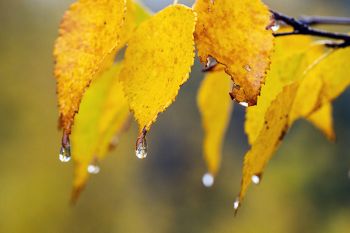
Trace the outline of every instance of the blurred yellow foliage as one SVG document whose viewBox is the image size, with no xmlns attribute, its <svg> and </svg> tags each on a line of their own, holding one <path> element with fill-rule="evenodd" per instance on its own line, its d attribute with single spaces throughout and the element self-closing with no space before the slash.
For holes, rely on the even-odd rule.
<svg viewBox="0 0 350 233">
<path fill-rule="evenodd" d="M 230 78 L 223 70 L 218 72 L 211 72 L 207 74 L 202 82 L 197 95 L 197 104 L 201 115 L 204 132 L 203 151 L 205 160 L 210 174 L 214 176 L 217 174 L 221 161 L 221 151 L 226 129 L 229 123 L 233 105 L 232 101 L 228 93 L 232 85 Z"/>
</svg>

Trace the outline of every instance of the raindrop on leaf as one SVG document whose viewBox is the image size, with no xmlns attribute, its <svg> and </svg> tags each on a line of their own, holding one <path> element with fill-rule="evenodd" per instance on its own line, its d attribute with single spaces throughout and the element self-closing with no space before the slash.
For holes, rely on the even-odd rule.
<svg viewBox="0 0 350 233">
<path fill-rule="evenodd" d="M 252 69 L 248 64 L 243 67 L 243 68 L 248 72 L 252 71 Z"/>
</svg>

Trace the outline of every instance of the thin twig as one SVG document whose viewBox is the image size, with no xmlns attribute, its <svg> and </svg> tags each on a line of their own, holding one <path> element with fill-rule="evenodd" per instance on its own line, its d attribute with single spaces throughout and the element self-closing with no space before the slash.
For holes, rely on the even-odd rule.
<svg viewBox="0 0 350 233">
<path fill-rule="evenodd" d="M 326 44 L 327 46 L 335 48 L 344 47 L 350 46 L 350 35 L 346 34 L 325 31 L 317 29 L 311 27 L 307 24 L 302 21 L 299 20 L 282 14 L 274 11 L 271 11 L 273 14 L 275 20 L 280 21 L 294 28 L 292 32 L 275 33 L 274 35 L 275 37 L 282 36 L 297 35 L 295 34 L 303 35 L 307 35 L 316 36 L 333 39 L 336 40 L 342 40 L 342 42 L 336 43 L 338 42 L 330 43 Z"/>
<path fill-rule="evenodd" d="M 324 16 L 301 16 L 300 18 L 299 16 L 299 21 L 310 26 L 319 25 L 323 24 L 324 25 L 350 25 L 350 18 L 346 17 L 342 17 Z"/>
</svg>

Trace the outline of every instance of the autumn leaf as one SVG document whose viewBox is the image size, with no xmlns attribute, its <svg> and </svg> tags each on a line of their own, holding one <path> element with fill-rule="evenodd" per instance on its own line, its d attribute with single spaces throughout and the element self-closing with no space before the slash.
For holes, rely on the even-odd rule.
<svg viewBox="0 0 350 233">
<path fill-rule="evenodd" d="M 266 71 L 269 67 L 273 46 L 273 40 L 272 31 L 266 29 L 271 23 L 269 9 L 259 0 L 197 0 L 193 9 L 198 13 L 198 21 L 196 25 L 195 38 L 199 56 L 202 63 L 206 63 L 208 58 L 212 57 L 216 59 L 218 63 L 225 65 L 226 71 L 232 78 L 235 85 L 232 91 L 232 96 L 239 102 L 245 102 L 251 105 L 255 105 L 260 91 L 261 84 L 264 83 Z"/>
<path fill-rule="evenodd" d="M 317 128 L 322 131 L 327 138 L 327 139 L 331 141 L 335 141 L 336 136 L 333 127 L 332 107 L 331 103 L 326 103 L 316 111 L 314 112 L 308 117 L 306 119 L 310 122 Z"/>
<path fill-rule="evenodd" d="M 307 67 L 306 72 L 303 72 L 301 78 L 283 88 L 283 89 L 271 103 L 264 116 L 264 126 L 260 131 L 250 150 L 246 153 L 244 161 L 243 174 L 241 189 L 238 202 L 242 201 L 251 182 L 259 183 L 263 170 L 277 148 L 287 131 L 296 120 L 302 117 L 308 117 L 319 109 L 327 105 L 344 91 L 350 84 L 350 77 L 345 69 L 342 68 L 346 66 L 346 60 L 350 55 L 350 48 L 338 49 L 332 53 L 324 53 L 328 56 L 322 56 L 322 59 L 316 59 L 317 63 L 313 62 L 311 68 Z M 329 128 L 330 121 L 325 117 L 326 121 L 321 123 L 323 128 Z"/>
<path fill-rule="evenodd" d="M 293 121 L 300 116 L 310 115 L 314 111 L 321 107 L 322 105 L 327 104 L 337 97 L 347 88 L 350 83 L 350 76 L 348 70 L 343 68 L 347 66 L 346 60 L 350 57 L 350 48 L 339 48 L 330 53 L 327 54 L 328 56 L 317 64 L 313 69 L 309 71 L 301 83 L 297 94 L 291 114 L 291 121 Z M 310 92 L 310 88 L 319 90 L 316 92 Z"/>
<path fill-rule="evenodd" d="M 247 108 L 245 126 L 245 130 L 248 137 L 249 144 L 253 144 L 264 125 L 264 116 L 271 103 L 281 91 L 283 87 L 301 78 L 304 72 L 315 60 L 323 55 L 324 50 L 322 45 L 312 45 L 313 40 L 310 36 L 291 36 L 287 38 L 276 38 L 275 50 L 272 57 L 272 62 L 270 71 L 268 73 L 266 84 L 262 86 L 261 95 L 258 99 L 258 105 Z"/>
<path fill-rule="evenodd" d="M 117 49 L 118 50 L 125 46 L 125 45 L 128 41 L 134 32 L 135 29 L 144 21 L 150 18 L 152 14 L 145 6 L 141 5 L 134 0 L 127 0 L 126 3 L 125 23 L 124 22 L 123 30 L 121 34 L 122 35 L 120 44 Z"/>
<path fill-rule="evenodd" d="M 229 76 L 225 72 L 221 71 L 222 72 L 208 72 L 201 84 L 197 97 L 197 104 L 201 115 L 204 132 L 203 150 L 205 159 L 208 169 L 208 175 L 213 177 L 217 174 L 221 161 L 221 153 L 224 136 L 229 122 L 232 110 L 232 101 L 228 95 L 229 91 L 232 86 L 232 83 Z M 211 184 L 206 185 L 211 187 Z"/>
<path fill-rule="evenodd" d="M 126 0 L 101 0 L 97 1 L 91 0 L 79 0 L 71 5 L 69 9 L 64 16 L 60 26 L 59 36 L 54 46 L 55 66 L 54 72 L 57 80 L 57 88 L 60 118 L 60 122 L 65 134 L 70 134 L 74 116 L 78 111 L 81 100 L 86 88 L 89 84 L 98 74 L 105 67 L 105 63 L 110 63 L 110 59 L 114 54 L 116 49 L 120 44 L 121 35 L 125 21 L 126 9 Z"/>
<path fill-rule="evenodd" d="M 108 150 L 111 145 L 113 138 L 120 135 L 128 124 L 129 118 L 129 108 L 119 80 L 119 76 L 121 65 L 118 64 L 113 66 L 102 74 L 99 78 L 93 81 L 89 89 L 87 90 L 81 103 L 80 110 L 76 117 L 71 136 L 72 142 L 72 152 L 75 165 L 75 175 L 73 189 L 73 199 L 76 199 L 80 191 L 84 186 L 88 177 L 88 172 L 93 173 L 98 172 L 98 162 L 103 159 Z"/>
<path fill-rule="evenodd" d="M 174 100 L 178 92 L 181 85 L 188 79 L 190 71 L 194 61 L 194 43 L 193 34 L 196 20 L 196 16 L 192 9 L 182 5 L 173 5 L 164 9 L 140 25 L 129 41 L 124 60 L 124 64 L 121 73 L 124 90 L 130 106 L 139 125 L 140 133 L 144 130 L 149 130 L 150 126 L 156 119 L 158 114 L 166 109 Z"/>
<path fill-rule="evenodd" d="M 298 82 L 286 86 L 283 89 L 271 103 L 264 116 L 265 121 L 264 126 L 259 133 L 250 150 L 244 156 L 243 174 L 240 193 L 235 205 L 235 209 L 237 210 L 245 195 L 249 186 L 252 181 L 256 184 L 260 183 L 263 170 L 277 148 L 289 128 L 288 122 L 288 118 L 298 87 Z"/>
</svg>

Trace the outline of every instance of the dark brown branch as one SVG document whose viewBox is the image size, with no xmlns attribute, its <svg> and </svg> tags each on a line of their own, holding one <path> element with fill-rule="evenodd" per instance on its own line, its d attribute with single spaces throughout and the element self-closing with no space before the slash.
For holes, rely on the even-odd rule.
<svg viewBox="0 0 350 233">
<path fill-rule="evenodd" d="M 325 31 L 317 29 L 310 27 L 307 23 L 297 19 L 282 14 L 274 11 L 270 11 L 273 13 L 273 16 L 276 21 L 280 21 L 294 28 L 292 32 L 276 33 L 273 35 L 276 37 L 280 36 L 297 35 L 295 34 L 304 35 L 308 35 L 315 36 L 332 39 L 337 40 L 342 40 L 342 42 L 334 42 L 326 44 L 327 46 L 337 48 L 350 46 L 350 35 L 339 33 Z"/>
<path fill-rule="evenodd" d="M 301 22 L 310 26 L 319 25 L 350 25 L 350 18 L 346 17 L 341 17 L 323 16 L 301 16 L 299 19 Z"/>
</svg>

